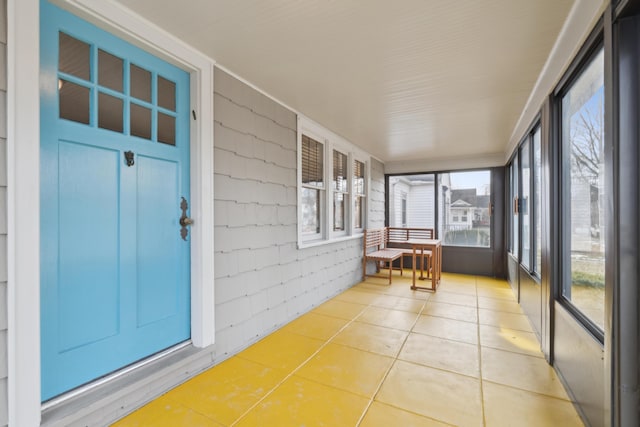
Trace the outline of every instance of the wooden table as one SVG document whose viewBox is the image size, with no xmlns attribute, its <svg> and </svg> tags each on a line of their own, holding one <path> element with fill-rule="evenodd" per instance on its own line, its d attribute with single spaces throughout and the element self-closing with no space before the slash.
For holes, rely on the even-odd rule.
<svg viewBox="0 0 640 427">
<path fill-rule="evenodd" d="M 412 246 L 413 254 L 412 262 L 413 272 L 413 281 L 411 289 L 425 289 L 435 291 L 440 281 L 441 271 L 442 249 L 441 241 L 438 239 L 409 239 L 406 243 Z M 416 286 L 416 253 L 419 249 L 423 261 L 424 250 L 431 250 L 432 254 L 431 276 L 432 288 Z M 420 262 L 420 280 L 425 280 L 429 278 L 424 276 L 424 263 Z"/>
</svg>

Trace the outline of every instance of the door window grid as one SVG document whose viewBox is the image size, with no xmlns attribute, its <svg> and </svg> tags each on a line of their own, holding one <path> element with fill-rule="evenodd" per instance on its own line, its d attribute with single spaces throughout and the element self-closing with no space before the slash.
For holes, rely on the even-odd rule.
<svg viewBox="0 0 640 427">
<path fill-rule="evenodd" d="M 89 44 L 63 32 L 59 32 L 59 64 L 58 75 L 59 113 L 61 118 L 84 124 L 134 136 L 169 145 L 175 145 L 177 120 L 175 83 L 154 72 L 149 71 L 102 49 L 94 44 Z"/>
</svg>

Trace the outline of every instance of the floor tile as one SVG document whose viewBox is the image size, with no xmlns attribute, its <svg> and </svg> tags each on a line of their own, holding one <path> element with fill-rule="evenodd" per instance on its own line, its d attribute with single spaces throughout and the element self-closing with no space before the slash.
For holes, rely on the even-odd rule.
<svg viewBox="0 0 640 427">
<path fill-rule="evenodd" d="M 312 311 L 312 313 L 335 317 L 348 320 L 351 320 L 358 316 L 367 306 L 365 305 L 332 299 L 322 304 Z"/>
<path fill-rule="evenodd" d="M 353 322 L 340 332 L 331 342 L 371 352 L 394 357 L 397 355 L 409 332 L 374 325 L 360 322 Z"/>
<path fill-rule="evenodd" d="M 372 305 L 380 307 L 403 311 L 406 311 L 414 313 L 419 313 L 422 309 L 424 305 L 424 301 L 411 298 L 406 298 L 397 296 L 389 295 L 385 295 L 380 297 L 372 303 Z"/>
<path fill-rule="evenodd" d="M 461 375 L 397 360 L 376 397 L 377 401 L 433 418 L 437 420 L 456 425 L 475 426 L 482 426 L 482 410 L 479 380 Z"/>
<path fill-rule="evenodd" d="M 433 301 L 427 301 L 422 313 L 423 314 L 439 317 L 443 317 L 456 320 L 477 323 L 478 320 L 477 309 L 474 307 L 444 303 Z"/>
<path fill-rule="evenodd" d="M 447 424 L 393 407 L 379 402 L 373 402 L 369 408 L 359 427 L 389 427 L 393 426 L 412 427 L 445 427 L 449 425 Z"/>
<path fill-rule="evenodd" d="M 504 299 L 510 301 L 516 301 L 515 296 L 511 288 L 505 288 L 487 287 L 477 286 L 477 295 L 480 297 L 487 297 L 500 299 Z"/>
<path fill-rule="evenodd" d="M 481 352 L 481 360 L 482 378 L 489 381 L 563 399 L 569 399 L 553 368 L 542 358 L 482 347 Z"/>
<path fill-rule="evenodd" d="M 433 316 L 421 315 L 413 329 L 414 332 L 452 340 L 465 342 L 471 344 L 477 344 L 478 338 L 477 324 Z"/>
<path fill-rule="evenodd" d="M 483 309 L 479 309 L 479 323 L 481 324 L 504 328 L 526 331 L 527 332 L 534 332 L 526 315 Z"/>
<path fill-rule="evenodd" d="M 421 334 L 411 333 L 408 338 L 398 358 L 407 361 L 436 368 L 442 369 L 474 377 L 479 377 L 479 357 L 477 345 L 448 340 Z"/>
<path fill-rule="evenodd" d="M 465 295 L 457 293 L 449 293 L 443 289 L 436 292 L 429 300 L 431 302 L 437 302 L 453 304 L 462 305 L 473 307 L 477 307 L 477 297 L 470 295 Z"/>
<path fill-rule="evenodd" d="M 498 427 L 531 427 L 548 426 L 581 427 L 583 424 L 572 403 L 568 401 L 545 396 L 484 381 L 483 388 L 485 415 L 487 426 Z"/>
<path fill-rule="evenodd" d="M 172 427 L 179 426 L 202 427 L 220 427 L 224 426 L 211 419 L 164 396 L 153 401 L 142 408 L 113 424 L 112 427 Z"/>
<path fill-rule="evenodd" d="M 418 316 L 418 314 L 404 311 L 395 310 L 379 307 L 370 306 L 358 317 L 357 321 L 400 330 L 409 331 L 413 326 Z"/>
<path fill-rule="evenodd" d="M 340 345 L 330 343 L 297 371 L 296 375 L 333 387 L 369 398 L 374 394 L 393 361 L 393 358 L 380 355 Z"/>
<path fill-rule="evenodd" d="M 279 330 L 273 333 L 267 337 L 238 354 L 239 357 L 263 364 L 277 369 L 290 371 L 296 368 L 304 362 L 324 344 L 323 341 Z"/>
<path fill-rule="evenodd" d="M 462 284 L 475 285 L 477 280 L 475 276 L 443 272 L 441 278 L 442 284 Z"/>
<path fill-rule="evenodd" d="M 380 294 L 376 292 L 369 292 L 365 290 L 350 288 L 352 289 L 347 290 L 342 293 L 337 295 L 334 299 L 338 300 L 343 301 L 366 305 L 370 304 L 378 298 L 379 298 Z"/>
<path fill-rule="evenodd" d="M 506 280 L 489 277 L 481 276 L 476 276 L 476 286 L 480 287 L 493 288 L 510 288 L 509 284 Z"/>
<path fill-rule="evenodd" d="M 441 284 L 438 290 L 450 293 L 463 294 L 467 295 L 476 296 L 476 288 L 475 284 L 455 283 L 444 283 L 446 284 Z"/>
<path fill-rule="evenodd" d="M 493 298 L 485 297 L 478 297 L 478 306 L 479 308 L 512 313 L 519 314 L 523 314 L 522 310 L 519 305 L 514 299 L 513 301 L 502 299 Z"/>
<path fill-rule="evenodd" d="M 208 370 L 167 393 L 167 397 L 208 417 L 225 425 L 229 425 L 283 380 L 289 374 L 285 371 L 281 371 L 241 358 L 232 358 Z"/>
<path fill-rule="evenodd" d="M 258 426 L 271 427 L 329 426 L 334 427 L 355 427 L 368 403 L 366 398 L 293 375 L 288 379 L 242 418 L 236 425 L 240 427 L 254 427 Z"/>
<path fill-rule="evenodd" d="M 530 355 L 543 358 L 544 356 L 540 349 L 540 344 L 536 335 L 532 332 L 528 332 L 517 330 L 504 328 L 500 328 L 487 325 L 480 325 L 480 344 L 483 346 Z"/>
<path fill-rule="evenodd" d="M 347 320 L 329 316 L 312 313 L 307 313 L 287 324 L 281 330 L 321 340 L 327 340 L 337 333 L 342 328 L 349 322 Z"/>
</svg>

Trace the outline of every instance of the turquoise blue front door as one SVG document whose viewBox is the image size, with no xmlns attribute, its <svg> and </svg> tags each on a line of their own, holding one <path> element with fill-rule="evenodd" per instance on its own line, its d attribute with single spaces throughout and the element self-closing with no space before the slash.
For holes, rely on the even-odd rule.
<svg viewBox="0 0 640 427">
<path fill-rule="evenodd" d="M 189 75 L 184 71 L 42 0 L 41 7 L 41 340 L 42 400 L 47 400 L 188 339 L 190 335 L 190 258 L 189 239 L 180 224 L 182 198 L 189 202 Z"/>
</svg>

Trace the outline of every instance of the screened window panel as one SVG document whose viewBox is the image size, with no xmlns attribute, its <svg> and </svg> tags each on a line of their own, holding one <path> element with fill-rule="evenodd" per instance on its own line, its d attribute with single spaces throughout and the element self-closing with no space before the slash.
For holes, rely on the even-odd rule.
<svg viewBox="0 0 640 427">
<path fill-rule="evenodd" d="M 541 212 L 541 175 L 542 171 L 541 152 L 541 130 L 539 127 L 533 135 L 533 157 L 534 189 L 534 200 L 535 244 L 536 254 L 534 268 L 535 272 L 541 273 L 542 253 L 542 245 Z"/>
<path fill-rule="evenodd" d="M 531 179 L 530 156 L 530 143 L 528 139 L 522 146 L 521 151 L 521 168 L 522 190 L 520 201 L 520 215 L 522 231 L 522 242 L 521 240 L 522 253 L 521 264 L 528 269 L 531 266 L 530 261 L 531 254 L 530 229 L 531 224 L 530 215 L 530 191 Z"/>
<path fill-rule="evenodd" d="M 600 330 L 604 330 L 605 286 L 605 201 L 604 122 L 604 52 L 601 48 L 562 97 L 562 130 L 564 225 L 563 264 L 564 272 L 563 297 L 582 313 Z"/>
<path fill-rule="evenodd" d="M 305 135 L 302 135 L 302 151 L 301 155 L 302 171 L 302 184 L 317 187 L 323 187 L 324 183 L 324 159 L 323 161 L 324 149 L 323 144 Z"/>
</svg>

